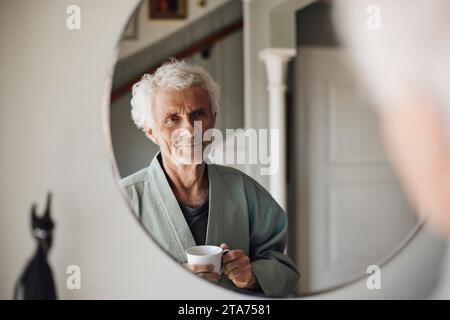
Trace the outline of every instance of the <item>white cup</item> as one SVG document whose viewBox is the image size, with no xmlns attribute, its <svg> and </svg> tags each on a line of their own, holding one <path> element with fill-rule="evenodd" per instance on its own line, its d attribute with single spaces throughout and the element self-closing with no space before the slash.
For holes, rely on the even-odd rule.
<svg viewBox="0 0 450 320">
<path fill-rule="evenodd" d="M 185 250 L 187 258 L 188 265 L 213 265 L 215 270 L 211 271 L 218 274 L 222 274 L 222 257 L 225 253 L 229 251 L 228 249 L 223 249 L 220 247 L 212 245 L 203 245 L 199 246 L 195 246 Z"/>
</svg>

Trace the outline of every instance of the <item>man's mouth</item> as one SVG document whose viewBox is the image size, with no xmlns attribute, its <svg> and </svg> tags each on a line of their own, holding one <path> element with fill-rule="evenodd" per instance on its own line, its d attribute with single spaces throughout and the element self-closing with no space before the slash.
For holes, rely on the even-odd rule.
<svg viewBox="0 0 450 320">
<path fill-rule="evenodd" d="M 193 147 L 198 146 L 202 145 L 202 143 L 198 143 L 196 144 L 176 144 L 175 146 L 178 148 L 195 148 Z"/>
</svg>

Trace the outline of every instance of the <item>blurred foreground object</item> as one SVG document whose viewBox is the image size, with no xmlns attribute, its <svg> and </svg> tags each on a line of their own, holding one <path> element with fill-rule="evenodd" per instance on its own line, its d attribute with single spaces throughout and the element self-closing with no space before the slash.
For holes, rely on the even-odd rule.
<svg viewBox="0 0 450 320">
<path fill-rule="evenodd" d="M 450 0 L 433 0 L 429 1 L 417 0 L 342 0 L 334 2 L 334 22 L 340 38 L 349 51 L 353 65 L 361 81 L 367 86 L 378 109 L 380 117 L 384 142 L 411 201 L 419 213 L 427 216 L 434 227 L 450 237 L 450 150 L 449 133 L 450 115 L 450 27 Z"/>
<path fill-rule="evenodd" d="M 54 225 L 50 215 L 51 203 L 51 193 L 47 194 L 47 202 L 45 212 L 42 217 L 38 217 L 36 213 L 36 205 L 32 205 L 31 216 L 32 233 L 38 244 L 36 251 L 33 257 L 28 263 L 24 271 L 20 277 L 14 291 L 14 299 L 19 300 L 55 300 L 57 297 L 52 272 L 47 260 L 47 256 L 52 244 L 52 232 Z"/>
</svg>

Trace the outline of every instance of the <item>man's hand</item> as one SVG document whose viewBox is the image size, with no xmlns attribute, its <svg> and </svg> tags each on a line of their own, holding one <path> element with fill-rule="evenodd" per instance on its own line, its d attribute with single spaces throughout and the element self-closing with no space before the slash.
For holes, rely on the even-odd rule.
<svg viewBox="0 0 450 320">
<path fill-rule="evenodd" d="M 203 278 L 208 280 L 212 282 L 218 282 L 220 279 L 220 274 L 215 273 L 211 272 L 215 269 L 213 265 L 190 265 L 186 263 L 185 262 L 184 266 L 194 273 Z"/>
<path fill-rule="evenodd" d="M 256 278 L 252 271 L 250 258 L 246 255 L 244 251 L 239 249 L 237 250 L 231 250 L 223 256 L 223 265 L 224 263 L 223 273 L 239 288 L 255 289 L 259 285 Z M 219 246 L 225 249 L 231 249 L 225 242 Z"/>
</svg>

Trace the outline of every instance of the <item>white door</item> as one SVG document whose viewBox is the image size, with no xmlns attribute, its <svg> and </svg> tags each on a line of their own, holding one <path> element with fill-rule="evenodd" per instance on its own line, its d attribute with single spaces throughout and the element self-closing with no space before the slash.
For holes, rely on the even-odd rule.
<svg viewBox="0 0 450 320">
<path fill-rule="evenodd" d="M 302 275 L 300 293 L 314 291 L 342 284 L 364 274 L 369 265 L 378 264 L 391 253 L 414 228 L 416 219 L 408 204 L 389 164 L 382 146 L 375 113 L 368 105 L 368 99 L 346 64 L 344 50 L 335 48 L 301 47 L 296 60 L 295 81 L 295 120 L 293 154 L 297 165 L 294 173 L 295 193 L 295 214 L 295 226 L 294 247 L 297 265 Z"/>
</svg>

